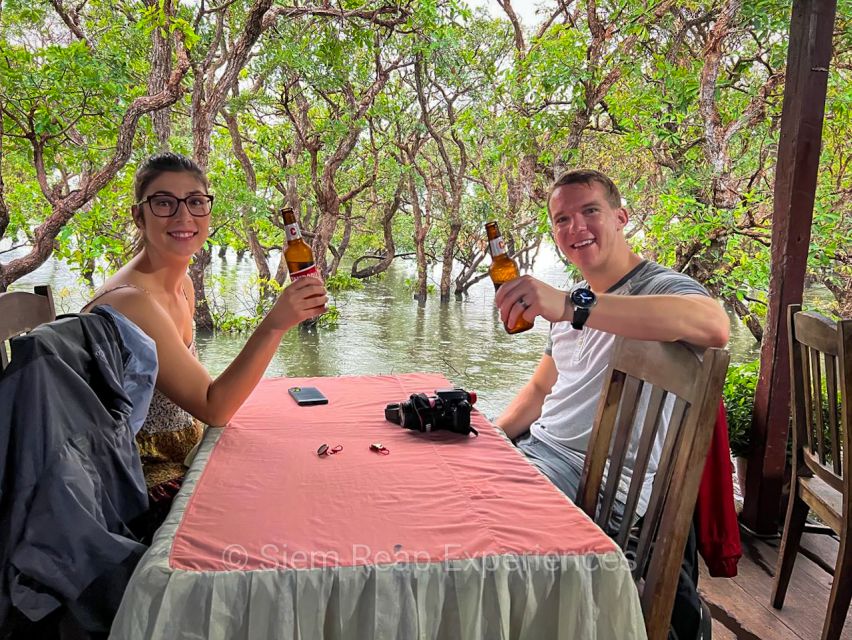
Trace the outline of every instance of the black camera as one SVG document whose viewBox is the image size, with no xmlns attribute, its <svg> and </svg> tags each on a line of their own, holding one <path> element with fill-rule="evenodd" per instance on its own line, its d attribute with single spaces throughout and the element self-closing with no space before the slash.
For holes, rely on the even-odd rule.
<svg viewBox="0 0 852 640">
<path fill-rule="evenodd" d="M 408 429 L 424 432 L 436 430 L 445 430 L 466 435 L 471 433 L 478 435 L 477 430 L 469 424 L 472 406 L 476 401 L 476 394 L 460 388 L 436 390 L 434 397 L 424 393 L 414 394 L 405 402 L 388 404 L 385 409 L 386 419 Z"/>
</svg>

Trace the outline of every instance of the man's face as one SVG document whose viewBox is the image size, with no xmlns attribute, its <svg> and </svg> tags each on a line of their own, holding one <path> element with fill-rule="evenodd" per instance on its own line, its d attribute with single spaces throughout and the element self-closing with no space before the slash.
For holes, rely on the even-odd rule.
<svg viewBox="0 0 852 640">
<path fill-rule="evenodd" d="M 585 273 L 605 270 L 614 258 L 619 258 L 622 251 L 630 251 L 624 239 L 622 231 L 627 222 L 627 211 L 622 207 L 615 208 L 607 200 L 604 187 L 596 182 L 588 184 L 571 184 L 558 187 L 553 193 L 549 201 L 549 213 L 557 244 L 568 260 Z"/>
</svg>

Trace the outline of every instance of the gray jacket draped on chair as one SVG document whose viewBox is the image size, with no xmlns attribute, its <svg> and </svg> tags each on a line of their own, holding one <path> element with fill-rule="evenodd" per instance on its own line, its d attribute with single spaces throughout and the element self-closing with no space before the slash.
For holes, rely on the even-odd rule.
<svg viewBox="0 0 852 640">
<path fill-rule="evenodd" d="M 147 492 L 130 422 L 134 404 L 125 389 L 125 370 L 132 370 L 136 355 L 125 346 L 115 313 L 97 312 L 66 316 L 13 340 L 11 364 L 0 379 L 0 601 L 0 628 L 14 606 L 32 620 L 39 620 L 63 604 L 86 631 L 107 632 L 133 568 L 145 549 L 133 535 L 127 525 L 148 508 Z"/>
</svg>

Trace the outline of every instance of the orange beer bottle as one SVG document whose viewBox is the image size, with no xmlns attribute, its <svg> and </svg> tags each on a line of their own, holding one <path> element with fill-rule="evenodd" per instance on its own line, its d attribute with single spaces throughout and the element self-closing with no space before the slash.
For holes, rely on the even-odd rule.
<svg viewBox="0 0 852 640">
<path fill-rule="evenodd" d="M 310 247 L 303 239 L 295 213 L 292 208 L 287 207 L 282 210 L 288 243 L 284 255 L 291 281 L 308 276 L 319 277 L 315 264 L 313 253 Z"/>
<path fill-rule="evenodd" d="M 495 287 L 495 291 L 503 284 L 521 276 L 516 263 L 507 255 L 505 245 L 496 222 L 492 221 L 486 224 L 486 231 L 492 258 L 489 274 Z M 520 333 L 533 327 L 534 323 L 527 320 L 521 315 L 517 319 L 512 327 L 504 325 L 508 334 Z"/>
</svg>

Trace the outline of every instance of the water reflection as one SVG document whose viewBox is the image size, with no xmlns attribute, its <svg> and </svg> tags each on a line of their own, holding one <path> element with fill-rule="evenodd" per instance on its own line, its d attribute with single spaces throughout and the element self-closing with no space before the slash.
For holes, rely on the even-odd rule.
<svg viewBox="0 0 852 640">
<path fill-rule="evenodd" d="M 466 297 L 443 306 L 432 296 L 423 305 L 415 301 L 406 281 L 416 281 L 416 265 L 411 261 L 398 261 L 383 277 L 366 283 L 363 289 L 334 295 L 333 303 L 340 309 L 340 325 L 333 329 L 292 330 L 286 334 L 265 375 L 274 376 L 324 376 L 412 372 L 440 372 L 454 382 L 478 393 L 478 408 L 489 415 L 498 415 L 530 376 L 545 347 L 549 325 L 539 318 L 532 330 L 512 337 L 506 333 L 493 304 L 494 288 L 487 278 L 473 286 Z M 223 258 L 213 257 L 211 287 L 214 297 L 233 310 L 252 310 L 256 296 L 248 283 L 256 271 L 249 257 L 238 261 L 232 251 Z M 37 284 L 52 284 L 59 311 L 77 311 L 91 294 L 65 265 L 52 259 L 35 272 L 15 283 L 12 289 L 30 289 Z M 198 333 L 197 340 L 199 356 L 212 375 L 217 375 L 234 359 L 248 336 Z M 569 278 L 552 248 L 543 248 L 533 274 L 554 286 L 567 287 Z M 758 355 L 758 347 L 748 330 L 733 317 L 730 347 L 734 363 Z M 430 282 L 436 286 L 441 275 L 437 267 L 430 275 Z M 272 264 L 277 264 L 278 256 L 273 254 Z"/>
</svg>

